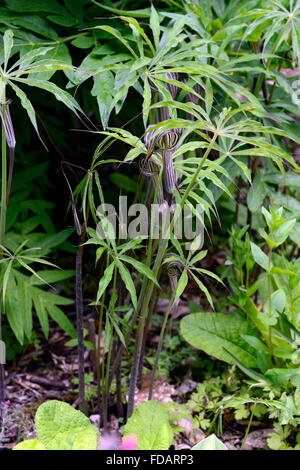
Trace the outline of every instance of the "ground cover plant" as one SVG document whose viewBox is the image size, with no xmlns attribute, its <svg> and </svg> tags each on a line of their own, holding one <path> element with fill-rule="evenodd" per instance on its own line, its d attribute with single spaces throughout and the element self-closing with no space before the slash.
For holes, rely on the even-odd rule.
<svg viewBox="0 0 300 470">
<path fill-rule="evenodd" d="M 0 446 L 28 450 L 78 449 L 262 449 L 299 449 L 300 441 L 300 267 L 299 256 L 300 232 L 300 132 L 300 0 L 135 1 L 62 1 L 8 0 L 0 2 L 1 57 L 0 82 L 2 141 L 0 229 L 1 298 L 0 325 Z M 57 413 L 66 418 L 57 421 Z"/>
</svg>

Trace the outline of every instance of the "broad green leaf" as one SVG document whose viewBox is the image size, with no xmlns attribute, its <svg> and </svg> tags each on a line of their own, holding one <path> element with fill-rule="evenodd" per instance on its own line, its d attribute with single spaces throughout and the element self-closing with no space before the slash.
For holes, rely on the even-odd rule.
<svg viewBox="0 0 300 470">
<path fill-rule="evenodd" d="M 260 266 L 265 270 L 268 271 L 269 267 L 269 260 L 267 255 L 255 244 L 252 242 L 250 242 L 251 247 L 251 251 L 254 259 L 256 263 Z M 272 263 L 271 265 L 270 267 L 272 267 Z"/>
<path fill-rule="evenodd" d="M 47 450 L 46 448 L 39 440 L 35 439 L 29 439 L 24 441 L 23 441 L 18 444 L 15 446 L 14 446 L 12 450 L 20 450 L 24 451 L 27 450 L 33 451 L 34 450 Z"/>
<path fill-rule="evenodd" d="M 278 385 L 287 382 L 291 379 L 295 377 L 300 377 L 300 367 L 296 368 L 281 368 L 283 369 L 276 368 L 270 369 L 265 373 L 265 377 L 270 380 L 273 384 Z"/>
<path fill-rule="evenodd" d="M 137 191 L 137 186 L 135 181 L 131 178 L 126 175 L 123 174 L 118 172 L 112 172 L 109 177 L 112 182 L 121 188 L 124 189 L 129 192 L 136 193 Z"/>
<path fill-rule="evenodd" d="M 257 175 L 254 179 L 253 183 L 249 190 L 247 197 L 247 204 L 250 211 L 253 212 L 257 211 L 263 202 L 265 193 L 265 188 L 263 183 L 259 175 Z"/>
<path fill-rule="evenodd" d="M 277 311 L 281 313 L 283 310 L 286 304 L 286 297 L 285 293 L 283 289 L 280 289 L 272 293 L 271 298 L 271 305 L 275 307 Z"/>
<path fill-rule="evenodd" d="M 273 238 L 274 242 L 278 245 L 277 246 L 281 245 L 287 238 L 291 232 L 296 222 L 296 219 L 292 219 L 284 222 L 280 225 L 278 229 L 274 231 Z"/>
<path fill-rule="evenodd" d="M 38 409 L 35 418 L 35 425 L 38 438 L 40 442 L 44 445 L 47 450 L 97 450 L 98 432 L 96 428 L 92 426 L 88 417 L 68 404 L 56 400 L 43 403 Z"/>
<path fill-rule="evenodd" d="M 256 356 L 255 351 L 242 337 L 242 335 L 256 335 L 253 329 L 245 319 L 233 313 L 223 314 L 216 314 L 208 312 L 199 312 L 187 316 L 182 319 L 180 325 L 181 333 L 186 341 L 195 347 L 204 351 L 208 354 L 213 356 L 219 359 L 232 364 L 233 362 L 224 349 L 229 351 L 248 367 L 256 367 Z"/>
<path fill-rule="evenodd" d="M 237 359 L 235 355 L 234 355 L 229 351 L 225 349 L 225 350 L 230 358 L 231 357 L 234 364 L 235 364 L 247 375 L 253 380 L 263 385 L 270 385 L 270 383 L 266 378 L 266 377 L 261 374 L 250 368 L 245 366 L 241 361 Z"/>
<path fill-rule="evenodd" d="M 222 442 L 221 440 L 217 438 L 214 434 L 213 434 L 208 437 L 204 439 L 190 449 L 193 450 L 228 450 L 226 446 Z"/>
<path fill-rule="evenodd" d="M 168 450 L 173 442 L 173 431 L 170 422 L 170 418 L 168 413 L 160 403 L 156 401 L 151 400 L 146 402 L 139 404 L 126 424 L 122 429 L 123 436 L 134 435 L 137 437 L 138 445 L 138 450 Z"/>
</svg>

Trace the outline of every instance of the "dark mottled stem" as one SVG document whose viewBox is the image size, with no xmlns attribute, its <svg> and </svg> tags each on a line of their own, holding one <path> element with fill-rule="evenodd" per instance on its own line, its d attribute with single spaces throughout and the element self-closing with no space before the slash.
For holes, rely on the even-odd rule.
<svg viewBox="0 0 300 470">
<path fill-rule="evenodd" d="M 3 246 L 5 236 L 6 214 L 7 200 L 6 202 L 7 186 L 7 177 L 6 144 L 5 125 L 4 127 L 5 119 L 5 113 L 6 109 L 5 104 L 5 91 L 3 91 L 2 101 L 2 167 L 2 172 L 1 195 L 1 201 L 0 224 L 0 242 Z M 4 402 L 5 392 L 4 377 L 5 373 L 3 364 L 0 364 L 0 429 L 2 428 L 3 422 L 3 416 Z M 1 306 L 2 302 L 0 297 L 0 340 L 2 340 L 2 315 Z"/>
<path fill-rule="evenodd" d="M 78 375 L 79 403 L 79 407 L 80 411 L 85 412 L 85 397 L 84 362 L 84 344 L 83 321 L 83 310 L 82 287 L 82 253 L 79 247 L 76 256 L 76 310 L 77 328 L 78 350 Z"/>
</svg>

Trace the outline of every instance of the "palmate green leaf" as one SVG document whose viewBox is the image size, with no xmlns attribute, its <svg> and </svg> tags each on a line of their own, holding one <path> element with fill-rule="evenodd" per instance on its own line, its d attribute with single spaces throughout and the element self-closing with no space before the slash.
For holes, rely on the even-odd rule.
<svg viewBox="0 0 300 470">
<path fill-rule="evenodd" d="M 70 55 L 68 47 L 65 43 L 59 43 L 56 47 L 50 48 L 48 50 L 44 55 L 43 60 L 36 61 L 36 57 L 34 57 L 34 62 L 24 70 L 28 70 L 29 74 L 36 73 L 36 78 L 42 80 L 50 80 L 53 74 L 58 70 L 64 70 L 67 76 L 67 71 L 73 71 L 77 70 L 72 66 L 72 59 Z M 41 71 L 38 69 L 45 69 L 45 71 Z"/>
<path fill-rule="evenodd" d="M 137 84 L 138 78 L 139 78 L 135 71 L 127 73 L 127 78 L 124 84 L 119 88 L 115 94 L 115 95 L 111 104 L 111 106 L 112 110 L 115 106 L 116 112 L 119 112 L 120 108 L 118 104 L 118 103 L 123 102 L 127 95 L 128 91 L 131 86 L 136 86 Z"/>
<path fill-rule="evenodd" d="M 109 314 L 109 312 L 107 312 L 107 316 L 108 314 L 109 316 L 110 321 L 118 336 L 118 337 L 122 343 L 126 350 L 126 348 L 127 348 L 124 336 L 117 323 L 118 317 L 113 314 Z"/>
<path fill-rule="evenodd" d="M 151 91 L 147 77 L 145 77 L 144 84 L 144 91 L 143 110 L 143 120 L 145 129 L 146 130 L 149 113 L 151 102 Z"/>
<path fill-rule="evenodd" d="M 44 333 L 47 337 L 48 331 L 48 316 L 52 307 L 54 311 L 52 317 L 67 333 L 73 336 L 75 331 L 69 320 L 60 309 L 57 310 L 57 305 L 70 305 L 72 301 L 64 297 L 45 291 L 31 284 L 31 279 L 36 278 L 35 274 L 30 277 L 23 274 L 16 269 L 12 268 L 7 287 L 8 296 L 5 303 L 5 312 L 14 333 L 19 342 L 23 345 L 24 335 L 28 340 L 32 340 L 32 307 L 34 307 L 40 321 Z"/>
<path fill-rule="evenodd" d="M 137 18 L 149 18 L 150 16 L 150 8 L 148 8 L 137 10 L 131 10 L 133 11 L 117 9 L 101 3 L 94 0 L 92 0 L 95 4 L 99 6 L 103 9 L 111 12 L 117 15 L 124 15 Z"/>
<path fill-rule="evenodd" d="M 130 250 L 138 249 L 143 247 L 142 242 L 148 237 L 144 236 L 142 236 L 130 240 L 127 242 L 126 242 L 118 247 L 119 254 L 121 255 Z"/>
<path fill-rule="evenodd" d="M 297 62 L 298 62 L 298 67 L 300 63 L 300 34 L 299 30 L 300 22 L 300 11 L 299 13 L 299 21 L 297 26 L 295 25 L 292 26 L 292 49 L 293 55 Z"/>
<path fill-rule="evenodd" d="M 180 324 L 180 330 L 185 340 L 193 346 L 204 351 L 208 354 L 229 363 L 233 363 L 232 358 L 226 353 L 225 349 L 229 351 L 243 363 L 248 367 L 256 367 L 257 361 L 255 351 L 241 336 L 242 334 L 255 336 L 255 330 L 249 324 L 247 320 L 242 317 L 235 314 L 231 313 L 225 315 L 221 314 L 214 314 L 210 312 L 201 312 L 191 314 L 183 318 Z"/>
<path fill-rule="evenodd" d="M 8 82 L 9 84 L 15 92 L 17 96 L 20 100 L 23 107 L 26 111 L 29 118 L 34 128 L 40 139 L 41 140 L 38 129 L 35 112 L 33 107 L 31 103 L 24 92 L 16 85 L 10 80 Z"/>
<path fill-rule="evenodd" d="M 105 325 L 104 336 L 103 346 L 103 350 L 106 351 L 108 350 L 111 339 L 112 333 L 113 333 L 109 315 L 106 315 Z"/>
<path fill-rule="evenodd" d="M 49 305 L 51 306 L 47 306 L 47 311 L 49 315 L 62 329 L 64 331 L 72 338 L 76 338 L 77 334 L 75 329 L 72 324 L 68 318 L 60 308 L 55 305 Z"/>
<path fill-rule="evenodd" d="M 21 292 L 21 298 L 23 298 L 23 319 L 24 331 L 25 335 L 29 341 L 31 339 L 33 322 L 32 321 L 32 303 L 33 303 L 29 284 L 25 282 L 21 283 L 19 283 L 19 289 Z"/>
<path fill-rule="evenodd" d="M 127 40 L 121 35 L 117 29 L 109 26 L 97 26 L 93 28 L 103 30 L 109 33 L 118 39 L 131 53 L 136 60 L 138 57 L 137 55 L 131 47 Z"/>
<path fill-rule="evenodd" d="M 104 128 L 108 127 L 107 126 L 111 110 L 112 110 L 111 105 L 112 105 L 114 88 L 115 81 L 112 72 L 107 70 L 94 75 L 93 79 L 94 83 L 91 93 L 94 96 L 96 96 L 100 114 L 101 121 Z"/>
<path fill-rule="evenodd" d="M 137 307 L 137 299 L 135 286 L 131 277 L 131 275 L 129 271 L 125 265 L 118 259 L 117 260 L 117 264 L 118 270 L 123 281 L 130 295 L 133 305 L 136 310 Z"/>
<path fill-rule="evenodd" d="M 33 61 L 39 57 L 43 56 L 53 49 L 55 47 L 51 46 L 49 47 L 45 47 L 35 48 L 29 51 L 24 54 L 15 62 L 14 63 L 9 70 L 9 74 L 10 73 L 16 69 L 20 70 L 28 67 Z"/>
<path fill-rule="evenodd" d="M 139 272 L 143 274 L 150 279 L 159 287 L 158 281 L 157 280 L 153 272 L 149 267 L 133 258 L 130 257 L 122 254 L 118 256 L 118 258 L 130 264 Z"/>
<path fill-rule="evenodd" d="M 190 264 L 193 265 L 203 259 L 207 254 L 207 250 L 203 250 L 205 251 L 202 251 L 198 253 L 191 259 Z"/>
<path fill-rule="evenodd" d="M 155 55 L 155 51 L 151 42 L 146 34 L 144 30 L 135 19 L 125 16 L 119 16 L 121 17 L 119 18 L 128 23 L 141 35 L 149 47 L 154 56 Z"/>
<path fill-rule="evenodd" d="M 181 296 L 184 291 L 186 287 L 188 282 L 188 278 L 187 269 L 184 269 L 182 272 L 177 284 L 175 293 L 176 292 L 174 301 L 176 301 Z"/>
<path fill-rule="evenodd" d="M 152 31 L 155 47 L 158 52 L 159 49 L 160 29 L 160 27 L 159 16 L 153 4 L 151 4 L 151 5 L 150 25 Z"/>
<path fill-rule="evenodd" d="M 32 285 L 42 285 L 46 283 L 55 283 L 64 280 L 68 279 L 75 276 L 75 271 L 71 269 L 67 270 L 48 270 L 36 271 L 45 282 L 42 282 L 41 279 L 34 275 L 31 276 L 30 283 Z"/>
<path fill-rule="evenodd" d="M 24 269 L 29 271 L 34 275 L 44 284 L 47 282 L 40 276 L 40 275 L 35 272 L 33 268 L 31 268 L 28 264 L 23 261 L 21 257 L 18 257 L 17 260 L 18 262 Z"/>
<path fill-rule="evenodd" d="M 109 265 L 104 272 L 103 276 L 100 280 L 98 288 L 96 303 L 98 303 L 103 294 L 111 280 L 113 275 L 115 264 L 113 263 Z"/>
<path fill-rule="evenodd" d="M 11 261 L 8 261 L 6 268 L 5 266 L 5 271 L 3 279 L 2 289 L 3 303 L 5 306 L 5 299 L 7 287 L 8 282 L 12 266 L 13 262 L 13 260 L 9 260 Z"/>
<path fill-rule="evenodd" d="M 55 72 L 59 70 L 70 71 L 74 71 L 74 67 L 70 64 L 68 64 L 62 61 L 49 58 L 32 63 L 28 67 L 21 70 L 19 69 L 16 71 L 9 74 L 9 77 L 13 80 L 21 77 L 26 74 L 32 78 L 36 77 L 41 80 L 48 81 Z"/>
<path fill-rule="evenodd" d="M 197 284 L 200 289 L 205 295 L 212 308 L 214 308 L 212 299 L 210 294 L 208 290 L 205 286 L 196 275 L 195 276 L 193 272 L 191 272 L 192 275 Z"/>
<path fill-rule="evenodd" d="M 7 67 L 13 45 L 13 31 L 11 30 L 6 30 L 4 34 L 3 42 L 4 44 L 4 71 L 6 72 Z"/>
<path fill-rule="evenodd" d="M 63 90 L 53 83 L 45 80 L 40 80 L 33 78 L 28 78 L 24 79 L 18 78 L 13 80 L 32 86 L 37 87 L 44 90 L 49 92 L 54 95 L 57 100 L 62 102 L 78 116 L 78 111 L 83 113 L 82 109 L 74 98 L 67 92 Z"/>
<path fill-rule="evenodd" d="M 222 283 L 224 286 L 224 284 L 220 277 L 216 274 L 211 271 L 201 268 L 191 268 L 195 271 L 213 278 L 214 279 L 218 282 Z"/>
<path fill-rule="evenodd" d="M 154 58 L 153 63 L 158 63 L 162 56 L 166 55 L 169 50 L 176 46 L 181 39 L 183 41 L 183 37 L 180 39 L 180 34 L 182 31 L 186 20 L 185 16 L 182 16 L 182 17 L 175 21 L 174 26 L 168 30 L 164 32 L 164 34 L 162 38 L 162 42 L 163 44 Z"/>
<path fill-rule="evenodd" d="M 5 308 L 5 313 L 10 326 L 14 334 L 21 345 L 24 343 L 24 334 L 23 315 L 23 311 L 21 301 L 20 303 L 19 290 L 14 287 L 9 289 L 9 294 L 6 301 Z"/>
<path fill-rule="evenodd" d="M 49 331 L 49 323 L 48 316 L 46 308 L 46 303 L 45 303 L 43 298 L 41 298 L 34 290 L 33 292 L 33 301 L 35 309 L 37 315 L 43 332 L 46 338 L 48 339 Z"/>
<path fill-rule="evenodd" d="M 230 157 L 235 164 L 240 167 L 251 185 L 251 175 L 249 170 L 246 164 L 242 162 L 239 158 L 234 158 Z"/>
</svg>

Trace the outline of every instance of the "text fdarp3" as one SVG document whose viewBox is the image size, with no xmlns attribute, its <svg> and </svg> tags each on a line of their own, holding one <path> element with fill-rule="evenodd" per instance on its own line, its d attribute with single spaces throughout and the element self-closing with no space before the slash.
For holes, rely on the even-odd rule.
<svg viewBox="0 0 300 470">
<path fill-rule="evenodd" d="M 106 462 L 107 465 L 129 465 L 134 468 L 141 467 L 145 464 L 160 465 L 167 464 L 174 465 L 193 464 L 193 454 L 154 454 L 142 456 L 122 456 L 114 454 L 111 456 L 107 457 Z"/>
</svg>

